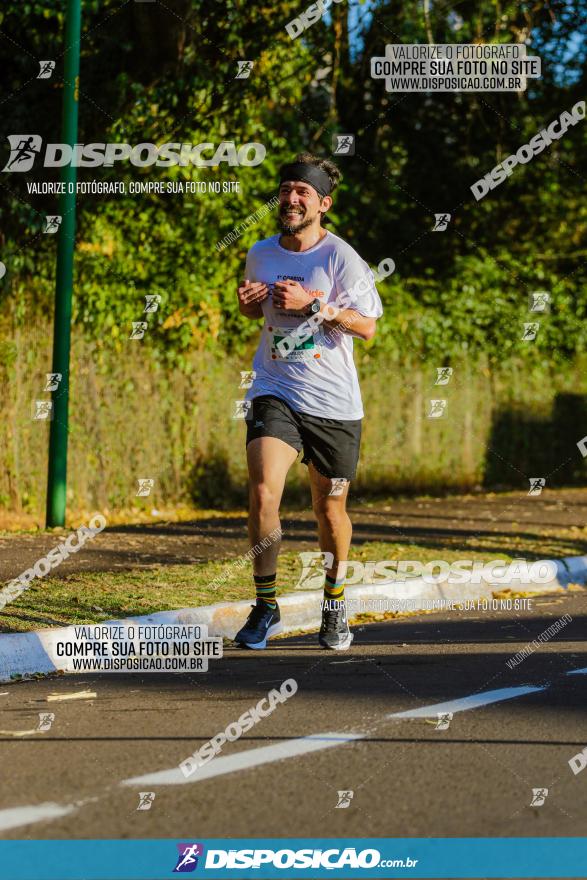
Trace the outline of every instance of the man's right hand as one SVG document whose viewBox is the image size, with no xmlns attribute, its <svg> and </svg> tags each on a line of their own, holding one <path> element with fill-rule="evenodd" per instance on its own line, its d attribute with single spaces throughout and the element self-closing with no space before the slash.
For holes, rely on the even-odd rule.
<svg viewBox="0 0 587 880">
<path fill-rule="evenodd" d="M 265 300 L 269 294 L 268 286 L 262 282 L 252 282 L 246 279 L 239 286 L 237 292 L 240 310 L 244 313 L 249 313 L 253 311 L 259 312 L 261 302 Z"/>
</svg>

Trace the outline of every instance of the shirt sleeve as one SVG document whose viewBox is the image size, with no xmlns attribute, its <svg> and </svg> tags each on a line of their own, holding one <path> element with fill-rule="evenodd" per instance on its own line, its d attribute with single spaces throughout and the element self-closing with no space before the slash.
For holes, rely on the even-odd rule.
<svg viewBox="0 0 587 880">
<path fill-rule="evenodd" d="M 254 282 L 258 280 L 256 276 L 256 265 L 257 261 L 255 257 L 254 250 L 254 245 L 247 253 L 244 278 Z"/>
<path fill-rule="evenodd" d="M 335 266 L 335 283 L 336 297 L 335 304 L 340 308 L 349 308 L 355 310 L 365 317 L 380 318 L 383 313 L 382 303 L 377 290 L 373 273 L 366 262 L 355 252 L 350 248 L 343 254 L 338 254 Z"/>
</svg>

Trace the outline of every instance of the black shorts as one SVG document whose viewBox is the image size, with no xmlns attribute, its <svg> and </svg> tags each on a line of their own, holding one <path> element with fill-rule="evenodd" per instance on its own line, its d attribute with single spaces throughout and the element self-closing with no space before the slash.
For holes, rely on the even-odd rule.
<svg viewBox="0 0 587 880">
<path fill-rule="evenodd" d="M 263 395 L 253 399 L 251 408 L 247 416 L 247 444 L 254 439 L 266 436 L 279 438 L 298 451 L 303 450 L 302 462 L 307 464 L 311 462 L 319 473 L 328 478 L 333 479 L 339 478 L 349 480 L 354 478 L 358 461 L 360 447 L 362 420 L 338 420 L 318 417 L 296 412 L 282 399 L 272 395 Z"/>
</svg>

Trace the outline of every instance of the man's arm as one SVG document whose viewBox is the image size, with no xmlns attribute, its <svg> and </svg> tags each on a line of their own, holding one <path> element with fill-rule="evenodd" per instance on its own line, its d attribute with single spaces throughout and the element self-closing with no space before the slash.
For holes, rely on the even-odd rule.
<svg viewBox="0 0 587 880">
<path fill-rule="evenodd" d="M 251 282 L 247 279 L 238 286 L 237 293 L 240 313 L 244 316 L 251 319 L 258 319 L 263 318 L 263 312 L 261 303 L 268 297 L 268 290 L 267 285 L 261 282 Z"/>
<path fill-rule="evenodd" d="M 364 340 L 369 340 L 375 335 L 376 327 L 376 318 L 362 316 L 356 309 L 342 309 L 331 304 L 321 303 L 320 310 L 324 324 L 337 332 L 343 332 Z M 289 281 L 276 282 L 274 286 L 273 303 L 276 308 L 299 310 L 304 310 L 315 297 L 314 291 L 307 292 L 298 282 Z"/>
<path fill-rule="evenodd" d="M 362 315 L 357 311 L 353 309 L 338 309 L 337 314 L 330 318 L 331 305 L 328 309 L 327 304 L 321 304 L 320 314 L 328 313 L 328 318 L 324 317 L 324 323 L 326 327 L 336 332 L 343 332 L 349 335 L 368 341 L 374 337 L 376 330 L 376 319 L 371 317 L 366 317 Z"/>
</svg>

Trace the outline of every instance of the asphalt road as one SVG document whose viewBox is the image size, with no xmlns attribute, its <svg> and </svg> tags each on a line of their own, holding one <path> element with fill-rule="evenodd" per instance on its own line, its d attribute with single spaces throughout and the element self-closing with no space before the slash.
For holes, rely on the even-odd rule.
<svg viewBox="0 0 587 880">
<path fill-rule="evenodd" d="M 587 489 L 547 489 L 539 496 L 528 496 L 527 491 L 500 494 L 486 493 L 449 497 L 395 499 L 389 502 L 370 502 L 351 491 L 349 510 L 353 524 L 353 547 L 372 541 L 394 542 L 465 551 L 471 549 L 470 539 L 475 538 L 475 549 L 493 557 L 504 552 L 504 540 L 517 539 L 517 551 L 528 558 L 544 558 L 543 544 L 552 537 L 564 537 L 564 551 L 553 555 L 582 555 L 587 553 Z M 240 512 L 178 522 L 168 521 L 110 526 L 93 541 L 86 544 L 82 552 L 70 555 L 51 576 L 62 577 L 78 571 L 122 571 L 168 564 L 189 565 L 213 559 L 231 558 L 247 552 L 246 513 Z M 0 580 L 9 580 L 33 564 L 71 532 L 68 528 L 33 534 L 0 534 Z M 316 522 L 309 508 L 304 510 L 281 510 L 285 549 L 316 549 Z M 89 517 L 82 517 L 75 524 L 88 523 Z"/>
<path fill-rule="evenodd" d="M 0 686 L 0 730 L 15 731 L 35 728 L 40 711 L 56 713 L 50 730 L 21 738 L 0 733 L 2 777 L 0 815 L 1 839 L 273 837 L 584 836 L 587 825 L 587 770 L 575 775 L 567 762 L 587 745 L 587 658 L 584 643 L 587 601 L 586 595 L 535 598 L 529 611 L 426 613 L 357 628 L 353 651 L 343 654 L 318 650 L 315 634 L 274 641 L 266 652 L 254 653 L 227 646 L 222 660 L 211 662 L 209 672 L 196 675 L 76 675 Z M 234 743 L 228 743 L 208 767 L 209 778 L 182 780 L 177 764 L 288 678 L 296 679 L 298 692 Z M 511 670 L 505 662 L 566 613 L 573 618 L 560 633 Z M 87 690 L 96 691 L 95 699 L 48 703 L 47 694 Z M 140 790 L 156 794 L 149 810 L 137 810 Z M 437 729 L 439 711 L 454 711 L 448 729 Z M 530 806 L 535 788 L 549 790 L 542 806 Z M 349 807 L 337 807 L 339 791 L 353 791 Z M 388 717 L 420 709 L 429 717 Z M 308 738 L 326 732 L 337 736 Z"/>
</svg>

